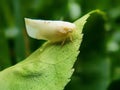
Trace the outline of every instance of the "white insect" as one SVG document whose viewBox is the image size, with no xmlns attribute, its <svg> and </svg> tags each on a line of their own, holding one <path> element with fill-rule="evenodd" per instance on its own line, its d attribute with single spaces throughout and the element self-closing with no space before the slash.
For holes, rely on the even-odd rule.
<svg viewBox="0 0 120 90">
<path fill-rule="evenodd" d="M 71 38 L 70 39 L 72 42 L 72 37 L 71 35 L 73 31 L 74 31 L 76 27 L 75 24 L 69 22 L 59 21 L 42 20 L 36 20 L 25 18 L 25 22 L 28 35 L 33 38 L 38 39 L 48 40 L 52 42 L 60 42 L 64 43 L 67 38 Z"/>
</svg>

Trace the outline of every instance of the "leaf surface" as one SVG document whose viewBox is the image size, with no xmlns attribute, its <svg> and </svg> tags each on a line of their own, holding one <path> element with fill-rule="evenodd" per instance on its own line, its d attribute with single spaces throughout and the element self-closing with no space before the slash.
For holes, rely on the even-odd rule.
<svg viewBox="0 0 120 90">
<path fill-rule="evenodd" d="M 89 14 L 86 14 L 86 15 L 79 19 L 75 22 L 76 26 L 76 30 L 73 33 L 73 42 L 67 41 L 62 47 L 60 43 L 52 44 L 54 43 L 47 42 L 41 47 L 37 50 L 31 55 L 23 61 L 15 65 L 0 72 L 0 90 L 63 90 L 66 85 L 70 80 L 70 78 L 74 70 L 73 67 L 74 63 L 77 59 L 78 53 L 79 55 L 79 50 L 80 44 L 82 40 L 82 33 L 81 35 L 82 30 L 87 18 L 89 17 Z"/>
</svg>

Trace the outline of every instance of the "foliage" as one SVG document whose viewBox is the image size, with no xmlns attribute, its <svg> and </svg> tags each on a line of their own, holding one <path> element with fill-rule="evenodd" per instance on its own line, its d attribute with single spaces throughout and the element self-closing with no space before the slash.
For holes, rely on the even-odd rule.
<svg viewBox="0 0 120 90">
<path fill-rule="evenodd" d="M 62 47 L 60 43 L 53 43 L 47 42 L 40 48 L 25 60 L 24 61 L 4 70 L 0 72 L 0 89 L 3 90 L 32 90 L 30 89 L 35 90 L 63 90 L 65 85 L 70 81 L 70 78 L 73 72 L 73 70 L 72 68 L 75 61 L 79 52 L 78 50 L 80 45 L 79 45 L 82 39 L 82 35 L 81 32 L 86 20 L 89 16 L 89 14 L 87 14 L 80 19 L 75 22 L 76 26 L 76 30 L 73 33 L 73 42 L 66 42 Z M 9 77 L 6 76 L 10 75 L 9 76 Z"/>
<path fill-rule="evenodd" d="M 108 90 L 116 90 L 116 86 L 118 88 L 120 81 L 120 56 L 119 58 L 120 49 L 120 0 L 98 0 L 100 1 L 92 0 L 1 0 L 0 3 L 0 70 L 2 70 L 6 68 L 19 62 L 28 56 L 36 49 L 41 46 L 44 42 L 45 41 L 40 41 L 32 39 L 28 37 L 25 31 L 24 21 L 24 17 L 35 18 L 44 19 L 57 20 L 74 21 L 82 16 L 86 13 L 94 9 L 98 9 L 103 10 L 107 15 L 107 19 L 108 17 L 107 23 L 104 25 L 104 21 L 97 16 L 96 15 L 88 19 L 89 20 L 86 24 L 83 31 L 84 35 L 82 44 L 80 48 L 81 52 L 79 56 L 79 58 L 74 66 L 76 68 L 72 78 L 72 80 L 67 86 L 65 89 L 70 90 L 78 90 L 82 89 L 83 90 L 94 88 L 92 90 L 105 88 L 107 84 Z M 103 81 L 106 80 L 106 83 Z"/>
</svg>

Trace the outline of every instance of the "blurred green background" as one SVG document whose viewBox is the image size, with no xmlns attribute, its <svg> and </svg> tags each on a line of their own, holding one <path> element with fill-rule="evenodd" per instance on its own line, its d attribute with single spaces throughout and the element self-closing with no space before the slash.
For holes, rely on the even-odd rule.
<svg viewBox="0 0 120 90">
<path fill-rule="evenodd" d="M 36 40 L 29 37 L 26 33 L 25 27 L 24 20 L 25 17 L 30 18 L 40 19 L 51 20 L 63 20 L 72 22 L 76 20 L 82 16 L 90 11 L 95 9 L 99 9 L 105 12 L 108 18 L 104 28 L 103 29 L 101 25 L 105 23 L 100 19 L 98 18 L 94 20 L 98 20 L 99 23 L 94 23 L 94 21 L 92 21 L 85 26 L 88 27 L 84 29 L 83 33 L 85 34 L 81 47 L 81 52 L 75 65 L 76 70 L 74 74 L 70 83 L 66 86 L 65 90 L 119 90 L 120 78 L 120 0 L 0 0 L 0 70 L 2 70 L 19 62 L 24 59 L 44 43 L 44 41 L 40 40 Z M 90 29 L 90 33 L 86 31 Z"/>
</svg>

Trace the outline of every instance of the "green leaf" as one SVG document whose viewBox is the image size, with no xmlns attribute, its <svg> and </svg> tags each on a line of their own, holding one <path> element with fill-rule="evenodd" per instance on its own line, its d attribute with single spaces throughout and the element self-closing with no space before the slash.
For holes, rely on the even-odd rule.
<svg viewBox="0 0 120 90">
<path fill-rule="evenodd" d="M 83 32 L 84 35 L 83 38 L 80 48 L 80 54 L 79 54 L 77 62 L 75 66 L 76 68 L 76 70 L 73 76 L 71 81 L 66 88 L 66 90 L 107 90 L 108 84 L 110 83 L 111 77 L 110 79 L 111 71 L 111 64 L 110 60 L 107 55 L 106 52 L 106 31 L 105 27 L 106 21 L 106 17 L 105 13 L 102 12 L 97 10 L 97 11 L 91 13 L 90 17 L 87 20 L 87 22 L 84 27 Z"/>
<path fill-rule="evenodd" d="M 75 23 L 77 27 L 75 31 L 73 33 L 73 42 L 66 42 L 62 47 L 60 43 L 53 44 L 48 42 L 47 42 L 40 48 L 27 58 L 23 61 L 15 65 L 0 72 L 0 90 L 63 90 L 65 86 L 70 80 L 70 78 L 73 72 L 73 67 L 74 63 L 76 60 L 79 53 L 79 50 L 80 44 L 82 40 L 82 35 L 81 33 L 86 20 L 92 12 L 88 14 L 87 14 L 75 22 Z M 96 12 L 95 10 L 94 12 Z"/>
</svg>

